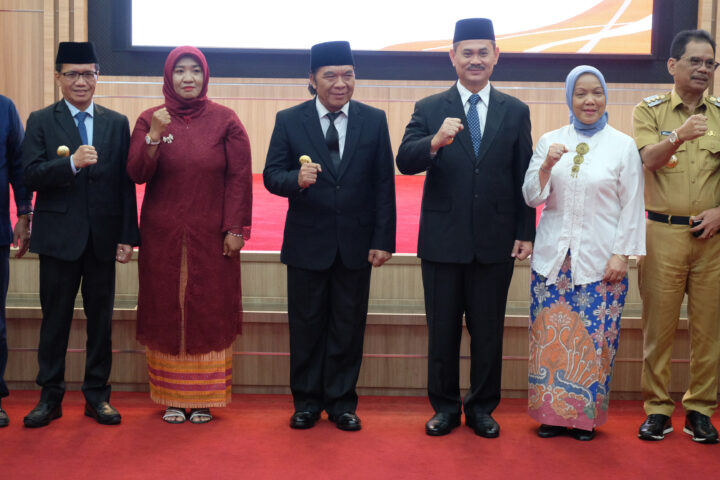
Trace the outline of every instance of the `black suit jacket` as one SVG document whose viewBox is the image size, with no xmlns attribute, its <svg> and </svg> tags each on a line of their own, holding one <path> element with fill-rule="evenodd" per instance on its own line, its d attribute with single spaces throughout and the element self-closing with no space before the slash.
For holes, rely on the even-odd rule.
<svg viewBox="0 0 720 480">
<path fill-rule="evenodd" d="M 288 197 L 288 208 L 280 261 L 291 266 L 312 270 L 321 270 L 329 268 L 339 252 L 344 265 L 354 270 L 368 265 L 368 253 L 371 248 L 395 252 L 396 213 L 393 156 L 390 143 L 386 116 L 383 111 L 355 101 L 350 101 L 346 138 L 341 165 L 337 171 L 333 168 L 322 131 L 314 99 L 277 113 L 263 174 L 265 186 L 273 194 Z M 299 158 L 305 154 L 323 167 L 316 183 L 301 191 L 298 185 Z"/>
<path fill-rule="evenodd" d="M 77 260 L 82 254 L 91 235 L 95 255 L 99 260 L 110 261 L 115 260 L 117 243 L 139 245 L 135 188 L 126 173 L 126 167 L 129 143 L 129 125 L 126 116 L 94 104 L 93 144 L 98 154 L 97 164 L 81 169 L 77 176 L 72 173 L 69 157 L 58 157 L 57 147 L 65 145 L 73 154 L 82 143 L 77 127 L 64 100 L 54 104 L 32 113 L 28 120 L 23 146 L 23 164 L 26 185 L 37 192 L 30 245 L 30 251 L 68 261 Z"/>
<path fill-rule="evenodd" d="M 525 173 L 532 155 L 531 127 L 528 106 L 517 99 L 491 88 L 487 117 L 478 156 L 475 157 L 466 117 L 457 87 L 453 86 L 449 90 L 420 100 L 406 129 L 397 157 L 398 168 L 404 175 L 426 172 L 420 221 L 418 252 L 420 258 L 436 262 L 455 263 L 469 263 L 474 259 L 482 263 L 495 263 L 509 260 L 515 240 L 533 241 L 535 233 L 535 210 L 526 206 L 521 191 Z M 430 143 L 446 117 L 462 118 L 464 128 L 456 137 L 454 142 L 440 149 L 433 159 L 430 154 Z"/>
</svg>

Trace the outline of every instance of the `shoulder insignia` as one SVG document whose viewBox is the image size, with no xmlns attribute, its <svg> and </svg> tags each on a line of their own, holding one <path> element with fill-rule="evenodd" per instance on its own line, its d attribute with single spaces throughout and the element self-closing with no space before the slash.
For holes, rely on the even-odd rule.
<svg viewBox="0 0 720 480">
<path fill-rule="evenodd" d="M 650 107 L 654 107 L 663 103 L 671 99 L 670 93 L 665 94 L 648 96 L 642 100 Z"/>
<path fill-rule="evenodd" d="M 718 97 L 712 96 L 707 96 L 706 98 L 708 102 L 716 106 L 716 107 L 720 107 L 720 100 Z"/>
</svg>

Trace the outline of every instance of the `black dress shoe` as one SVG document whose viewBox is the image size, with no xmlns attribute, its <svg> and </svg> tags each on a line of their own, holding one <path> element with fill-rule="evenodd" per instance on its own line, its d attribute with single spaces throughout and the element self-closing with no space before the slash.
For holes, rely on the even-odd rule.
<svg viewBox="0 0 720 480">
<path fill-rule="evenodd" d="M 315 413 L 308 411 L 295 411 L 291 417 L 290 422 L 290 427 L 296 429 L 307 429 L 313 427 L 316 421 L 319 419 L 320 415 L 319 413 Z"/>
<path fill-rule="evenodd" d="M 499 436 L 500 426 L 489 414 L 480 413 L 482 414 L 466 414 L 466 425 L 474 430 L 475 434 L 487 438 L 495 438 Z"/>
<path fill-rule="evenodd" d="M 7 413 L 0 407 L 0 428 L 9 426 L 9 418 Z"/>
<path fill-rule="evenodd" d="M 537 435 L 541 438 L 550 438 L 558 436 L 564 434 L 567 430 L 567 428 L 562 426 L 558 426 L 543 424 L 537 429 Z"/>
<path fill-rule="evenodd" d="M 718 432 L 712 424 L 709 417 L 698 412 L 694 411 L 689 411 L 686 416 L 685 426 L 683 432 L 693 436 L 693 441 L 701 443 L 718 443 Z"/>
<path fill-rule="evenodd" d="M 327 415 L 330 421 L 335 423 L 338 429 L 346 431 L 357 431 L 362 428 L 361 421 L 358 416 L 354 413 L 350 412 L 346 412 L 338 416 L 335 416 L 331 414 Z"/>
<path fill-rule="evenodd" d="M 94 405 L 86 402 L 85 409 L 85 415 L 94 419 L 99 423 L 105 425 L 115 425 L 121 423 L 121 416 L 118 411 L 107 402 L 104 401 Z"/>
<path fill-rule="evenodd" d="M 673 430 L 670 417 L 662 414 L 650 414 L 640 427 L 638 435 L 639 438 L 645 440 L 655 441 L 664 439 L 665 434 L 672 432 Z"/>
<path fill-rule="evenodd" d="M 62 410 L 60 405 L 56 405 L 43 402 L 39 402 L 24 418 L 24 423 L 25 427 L 34 428 L 46 426 L 53 420 L 62 417 Z"/>
<path fill-rule="evenodd" d="M 595 434 L 595 430 L 593 429 L 589 431 L 581 429 L 573 428 L 571 432 L 573 437 L 577 440 L 582 441 L 590 441 L 594 438 Z"/>
<path fill-rule="evenodd" d="M 450 433 L 455 428 L 460 425 L 461 418 L 460 414 L 455 414 L 440 412 L 434 415 L 426 424 L 425 429 L 427 435 L 434 436 L 442 436 Z"/>
</svg>

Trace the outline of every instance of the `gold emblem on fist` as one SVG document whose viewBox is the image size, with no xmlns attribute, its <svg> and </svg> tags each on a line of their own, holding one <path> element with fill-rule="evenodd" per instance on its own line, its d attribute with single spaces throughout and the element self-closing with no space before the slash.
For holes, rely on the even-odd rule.
<svg viewBox="0 0 720 480">
<path fill-rule="evenodd" d="M 65 157 L 69 156 L 70 152 L 69 148 L 64 145 L 62 145 L 57 148 L 57 152 L 56 152 L 59 157 Z"/>
</svg>

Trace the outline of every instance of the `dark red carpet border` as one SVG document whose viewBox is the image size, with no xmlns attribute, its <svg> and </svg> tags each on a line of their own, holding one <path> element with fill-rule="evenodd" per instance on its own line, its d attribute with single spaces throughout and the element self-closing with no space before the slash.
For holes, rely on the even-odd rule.
<svg viewBox="0 0 720 480">
<path fill-rule="evenodd" d="M 114 392 L 111 400 L 124 417 L 120 426 L 101 426 L 83 415 L 83 400 L 79 391 L 66 394 L 62 418 L 41 429 L 24 429 L 21 419 L 38 400 L 39 391 L 14 392 L 2 402 L 12 421 L 9 427 L 0 429 L 0 476 L 3 480 L 65 478 L 142 479 L 204 479 L 227 478 L 260 479 L 437 479 L 470 478 L 519 479 L 592 478 L 641 479 L 716 478 L 720 464 L 720 445 L 698 445 L 682 432 L 682 412 L 673 416 L 675 431 L 658 443 L 637 440 L 637 429 L 644 416 L 640 402 L 611 401 L 610 419 L 591 442 L 580 442 L 568 437 L 541 439 L 535 435 L 536 423 L 527 416 L 525 399 L 504 399 L 494 415 L 502 427 L 500 437 L 493 440 L 477 436 L 463 425 L 446 437 L 430 437 L 424 434 L 424 423 L 432 413 L 427 399 L 419 397 L 361 397 L 358 410 L 364 426 L 360 432 L 341 432 L 324 417 L 312 430 L 296 431 L 287 426 L 293 403 L 287 395 L 235 395 L 228 409 L 214 409 L 215 420 L 206 425 L 170 425 L 161 421 L 161 408 L 150 401 L 147 393 Z"/>
</svg>

